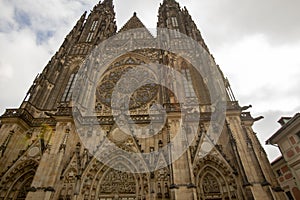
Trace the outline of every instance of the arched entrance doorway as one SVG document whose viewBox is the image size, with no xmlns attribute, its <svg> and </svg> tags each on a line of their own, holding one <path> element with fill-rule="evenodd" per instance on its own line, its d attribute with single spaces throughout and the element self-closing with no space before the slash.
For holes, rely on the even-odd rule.
<svg viewBox="0 0 300 200">
<path fill-rule="evenodd" d="M 238 191 L 235 178 L 232 172 L 219 161 L 219 164 L 215 162 L 206 160 L 205 162 L 199 162 L 205 165 L 199 165 L 198 171 L 197 169 L 195 173 L 196 177 L 197 191 L 197 195 L 199 200 L 234 200 L 238 199 Z"/>
<path fill-rule="evenodd" d="M 9 170 L 6 175 L 5 174 L 2 178 L 1 186 L 4 187 L 1 192 L 0 195 L 0 199 L 21 200 L 25 200 L 30 187 L 32 182 L 35 175 L 38 164 L 36 161 L 32 160 L 27 160 L 17 165 Z"/>
</svg>

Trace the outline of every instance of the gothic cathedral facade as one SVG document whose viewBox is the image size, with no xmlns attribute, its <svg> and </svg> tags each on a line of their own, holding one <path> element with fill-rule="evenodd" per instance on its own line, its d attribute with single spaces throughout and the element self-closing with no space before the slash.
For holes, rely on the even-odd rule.
<svg viewBox="0 0 300 200">
<path fill-rule="evenodd" d="M 105 0 L 96 5 L 88 15 L 84 13 L 41 73 L 37 76 L 20 107 L 16 109 L 7 109 L 1 117 L 0 142 L 0 199 L 7 200 L 135 200 L 166 199 L 187 200 L 284 199 L 282 191 L 278 184 L 266 155 L 251 126 L 256 120 L 245 110 L 249 107 L 241 107 L 235 99 L 228 82 L 215 62 L 199 31 L 186 8 L 182 8 L 175 0 L 164 0 L 159 9 L 157 28 L 170 30 L 163 34 L 165 40 L 175 42 L 184 35 L 196 42 L 201 48 L 201 52 L 208 55 L 205 59 L 208 64 L 200 70 L 209 71 L 209 65 L 214 65 L 221 77 L 221 81 L 224 86 L 226 106 L 223 123 L 216 123 L 211 127 L 212 121 L 220 116 L 213 117 L 216 107 L 209 84 L 215 76 L 201 76 L 192 64 L 178 49 L 191 48 L 191 44 L 184 42 L 172 51 L 162 46 L 166 43 L 162 40 L 160 48 L 155 48 L 155 37 L 144 26 L 135 13 L 129 21 L 117 32 L 114 8 L 112 0 Z M 84 65 L 99 64 L 99 59 L 89 60 L 90 55 L 103 54 L 117 50 L 127 49 L 127 51 L 110 60 L 102 74 L 97 80 L 95 90 L 89 88 L 89 80 L 100 72 L 95 68 L 84 69 Z M 117 42 L 106 42 L 106 52 L 94 51 L 97 45 L 105 43 L 110 37 L 115 37 Z M 122 85 L 122 92 L 131 94 L 120 97 L 113 89 Z M 147 48 L 130 49 L 130 45 L 149 43 Z M 208 133 L 220 130 L 217 140 Z M 121 127 L 125 120 L 130 116 L 130 126 Z M 74 101 L 81 102 L 80 111 L 76 111 Z M 141 84 L 139 88 L 130 92 L 130 87 Z M 91 76 L 87 77 L 81 74 L 89 70 Z M 80 91 L 76 90 L 79 81 L 83 87 Z M 86 105 L 92 105 L 94 111 L 89 111 Z M 128 103 L 123 105 L 121 101 L 127 97 Z M 148 66 L 149 70 L 141 69 L 141 65 Z M 153 65 L 157 65 L 156 71 L 149 68 Z M 199 115 L 199 120 L 193 121 L 195 115 Z M 128 78 L 122 79 L 123 74 L 129 74 Z M 174 139 L 177 133 L 180 137 L 179 141 Z M 116 105 L 112 105 L 113 99 L 117 99 Z M 94 129 L 94 121 L 100 128 Z M 93 114 L 93 119 L 89 118 L 88 114 Z M 143 31 L 129 32 L 138 29 Z M 184 98 L 185 104 L 179 100 Z M 154 78 L 159 82 L 153 83 Z M 74 98 L 76 91 L 78 98 Z"/>
</svg>

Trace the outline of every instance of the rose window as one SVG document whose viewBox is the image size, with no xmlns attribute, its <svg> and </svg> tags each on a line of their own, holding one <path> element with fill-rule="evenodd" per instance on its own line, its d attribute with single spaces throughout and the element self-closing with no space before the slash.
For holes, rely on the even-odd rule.
<svg viewBox="0 0 300 200">
<path fill-rule="evenodd" d="M 154 99 L 157 94 L 158 90 L 158 86 L 155 82 L 155 76 L 148 70 L 143 67 L 127 66 L 125 67 L 118 67 L 117 69 L 111 70 L 105 74 L 97 88 L 96 93 L 97 101 L 109 107 L 124 108 L 134 109 L 139 107 L 150 102 Z M 114 93 L 115 102 L 112 106 L 112 97 Z"/>
</svg>

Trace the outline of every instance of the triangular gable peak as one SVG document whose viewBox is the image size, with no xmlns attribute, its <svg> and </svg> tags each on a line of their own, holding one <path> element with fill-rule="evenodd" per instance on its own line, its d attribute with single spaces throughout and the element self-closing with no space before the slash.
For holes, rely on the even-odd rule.
<svg viewBox="0 0 300 200">
<path fill-rule="evenodd" d="M 149 35 L 149 36 L 153 37 L 151 33 L 150 32 L 141 21 L 137 16 L 136 12 L 135 11 L 132 17 L 131 17 L 119 31 L 119 32 L 123 32 L 135 29 L 145 29 L 145 30 Z"/>
</svg>

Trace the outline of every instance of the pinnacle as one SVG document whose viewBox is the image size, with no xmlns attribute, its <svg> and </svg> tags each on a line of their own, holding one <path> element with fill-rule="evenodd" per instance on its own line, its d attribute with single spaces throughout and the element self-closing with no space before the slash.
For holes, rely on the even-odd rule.
<svg viewBox="0 0 300 200">
<path fill-rule="evenodd" d="M 96 5 L 95 6 L 93 9 L 95 11 L 102 12 L 100 11 L 104 8 L 102 7 L 105 7 L 112 11 L 113 13 L 114 11 L 113 0 L 103 0 L 103 2 L 99 1 L 100 2 Z"/>
<path fill-rule="evenodd" d="M 173 0 L 163 0 L 163 3 L 177 3 L 177 1 Z"/>
<path fill-rule="evenodd" d="M 102 4 L 107 4 L 105 5 L 113 6 L 113 0 L 104 0 Z"/>
<path fill-rule="evenodd" d="M 179 3 L 175 0 L 163 0 L 163 4 L 166 5 L 166 4 L 179 6 Z"/>
</svg>

